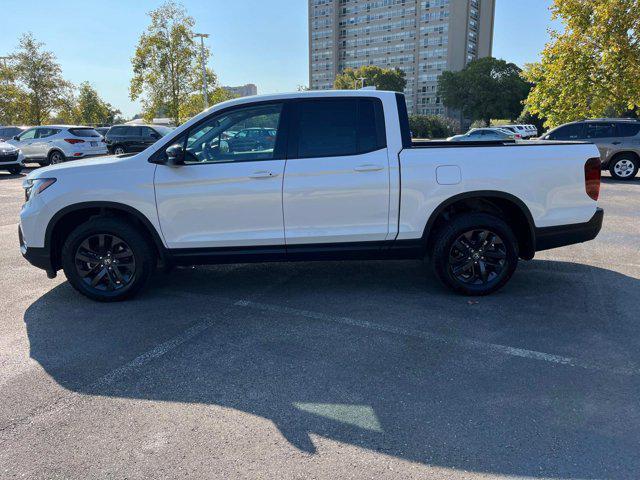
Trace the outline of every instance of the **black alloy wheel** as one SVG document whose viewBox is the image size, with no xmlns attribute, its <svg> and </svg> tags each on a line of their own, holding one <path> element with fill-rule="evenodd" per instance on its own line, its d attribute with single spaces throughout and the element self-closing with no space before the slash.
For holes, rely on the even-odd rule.
<svg viewBox="0 0 640 480">
<path fill-rule="evenodd" d="M 458 293 L 476 296 L 487 295 L 500 289 L 508 282 L 517 267 L 519 254 L 518 240 L 505 220 L 496 215 L 482 212 L 460 214 L 448 220 L 434 233 L 430 258 L 434 273 L 443 285 Z"/>
<path fill-rule="evenodd" d="M 503 241 L 498 234 L 486 229 L 478 229 L 465 232 L 457 238 L 451 247 L 449 254 L 449 267 L 452 275 L 461 283 L 472 285 L 487 285 L 499 278 L 505 268 L 507 259 L 507 252 Z"/>
<path fill-rule="evenodd" d="M 105 302 L 120 301 L 134 296 L 145 286 L 155 269 L 157 262 L 156 251 L 152 242 L 139 227 L 125 219 L 106 216 L 93 218 L 81 224 L 69 233 L 59 254 L 64 272 L 70 284 L 82 294 L 94 300 Z"/>
<path fill-rule="evenodd" d="M 130 284 L 135 277 L 136 269 L 136 263 L 132 249 L 125 241 L 114 235 L 103 233 L 90 236 L 79 245 L 75 253 L 75 262 L 77 273 L 88 288 L 103 292 L 110 292 L 124 288 Z"/>
</svg>

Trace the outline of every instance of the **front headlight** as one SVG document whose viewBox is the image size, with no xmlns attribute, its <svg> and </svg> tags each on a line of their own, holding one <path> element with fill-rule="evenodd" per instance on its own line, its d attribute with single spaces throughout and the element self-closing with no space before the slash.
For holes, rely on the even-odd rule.
<svg viewBox="0 0 640 480">
<path fill-rule="evenodd" d="M 43 178 L 41 179 L 28 179 L 23 182 L 23 187 L 25 191 L 25 201 L 29 201 L 34 195 L 41 193 L 56 182 L 56 178 Z"/>
</svg>

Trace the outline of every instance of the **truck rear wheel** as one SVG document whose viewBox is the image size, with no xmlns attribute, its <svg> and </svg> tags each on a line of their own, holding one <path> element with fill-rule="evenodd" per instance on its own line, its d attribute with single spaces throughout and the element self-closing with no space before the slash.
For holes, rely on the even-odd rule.
<svg viewBox="0 0 640 480">
<path fill-rule="evenodd" d="M 507 224 L 498 217 L 484 213 L 470 213 L 457 216 L 436 232 L 431 258 L 432 267 L 436 276 L 443 285 L 458 293 L 476 296 L 487 295 L 500 289 L 508 282 L 517 266 L 518 260 L 518 248 L 517 239 Z"/>
<path fill-rule="evenodd" d="M 129 223 L 117 218 L 97 217 L 79 226 L 67 237 L 62 249 L 62 263 L 65 274 L 69 282 L 77 291 L 94 300 L 106 302 L 119 301 L 132 297 L 142 289 L 149 279 L 155 267 L 155 257 L 152 247 L 142 235 Z"/>
</svg>

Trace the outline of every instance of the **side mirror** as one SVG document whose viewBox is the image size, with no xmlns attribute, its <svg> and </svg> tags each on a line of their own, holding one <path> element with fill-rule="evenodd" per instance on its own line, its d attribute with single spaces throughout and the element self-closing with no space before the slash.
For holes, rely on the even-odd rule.
<svg viewBox="0 0 640 480">
<path fill-rule="evenodd" d="M 179 144 L 175 144 L 168 147 L 165 151 L 167 159 L 166 165 L 170 166 L 177 166 L 184 165 L 185 152 L 183 146 Z"/>
<path fill-rule="evenodd" d="M 19 141 L 19 135 L 17 135 L 13 137 L 13 140 L 15 140 Z"/>
</svg>

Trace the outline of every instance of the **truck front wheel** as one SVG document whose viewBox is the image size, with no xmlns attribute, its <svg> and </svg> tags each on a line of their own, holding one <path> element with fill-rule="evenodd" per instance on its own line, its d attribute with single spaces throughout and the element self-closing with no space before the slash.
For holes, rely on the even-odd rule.
<svg viewBox="0 0 640 480">
<path fill-rule="evenodd" d="M 72 231 L 64 243 L 62 250 L 62 265 L 69 283 L 82 294 L 94 300 L 108 302 L 123 300 L 136 294 L 147 283 L 155 266 L 155 255 L 152 247 L 145 238 L 137 229 L 127 222 L 118 218 L 104 217 L 97 217 L 82 224 Z"/>
<path fill-rule="evenodd" d="M 487 295 L 500 289 L 508 282 L 516 268 L 518 261 L 518 247 L 517 240 L 511 229 L 502 219 L 487 213 L 469 213 L 456 216 L 435 233 L 431 261 L 434 272 L 442 284 L 458 293 L 475 296 Z"/>
</svg>

